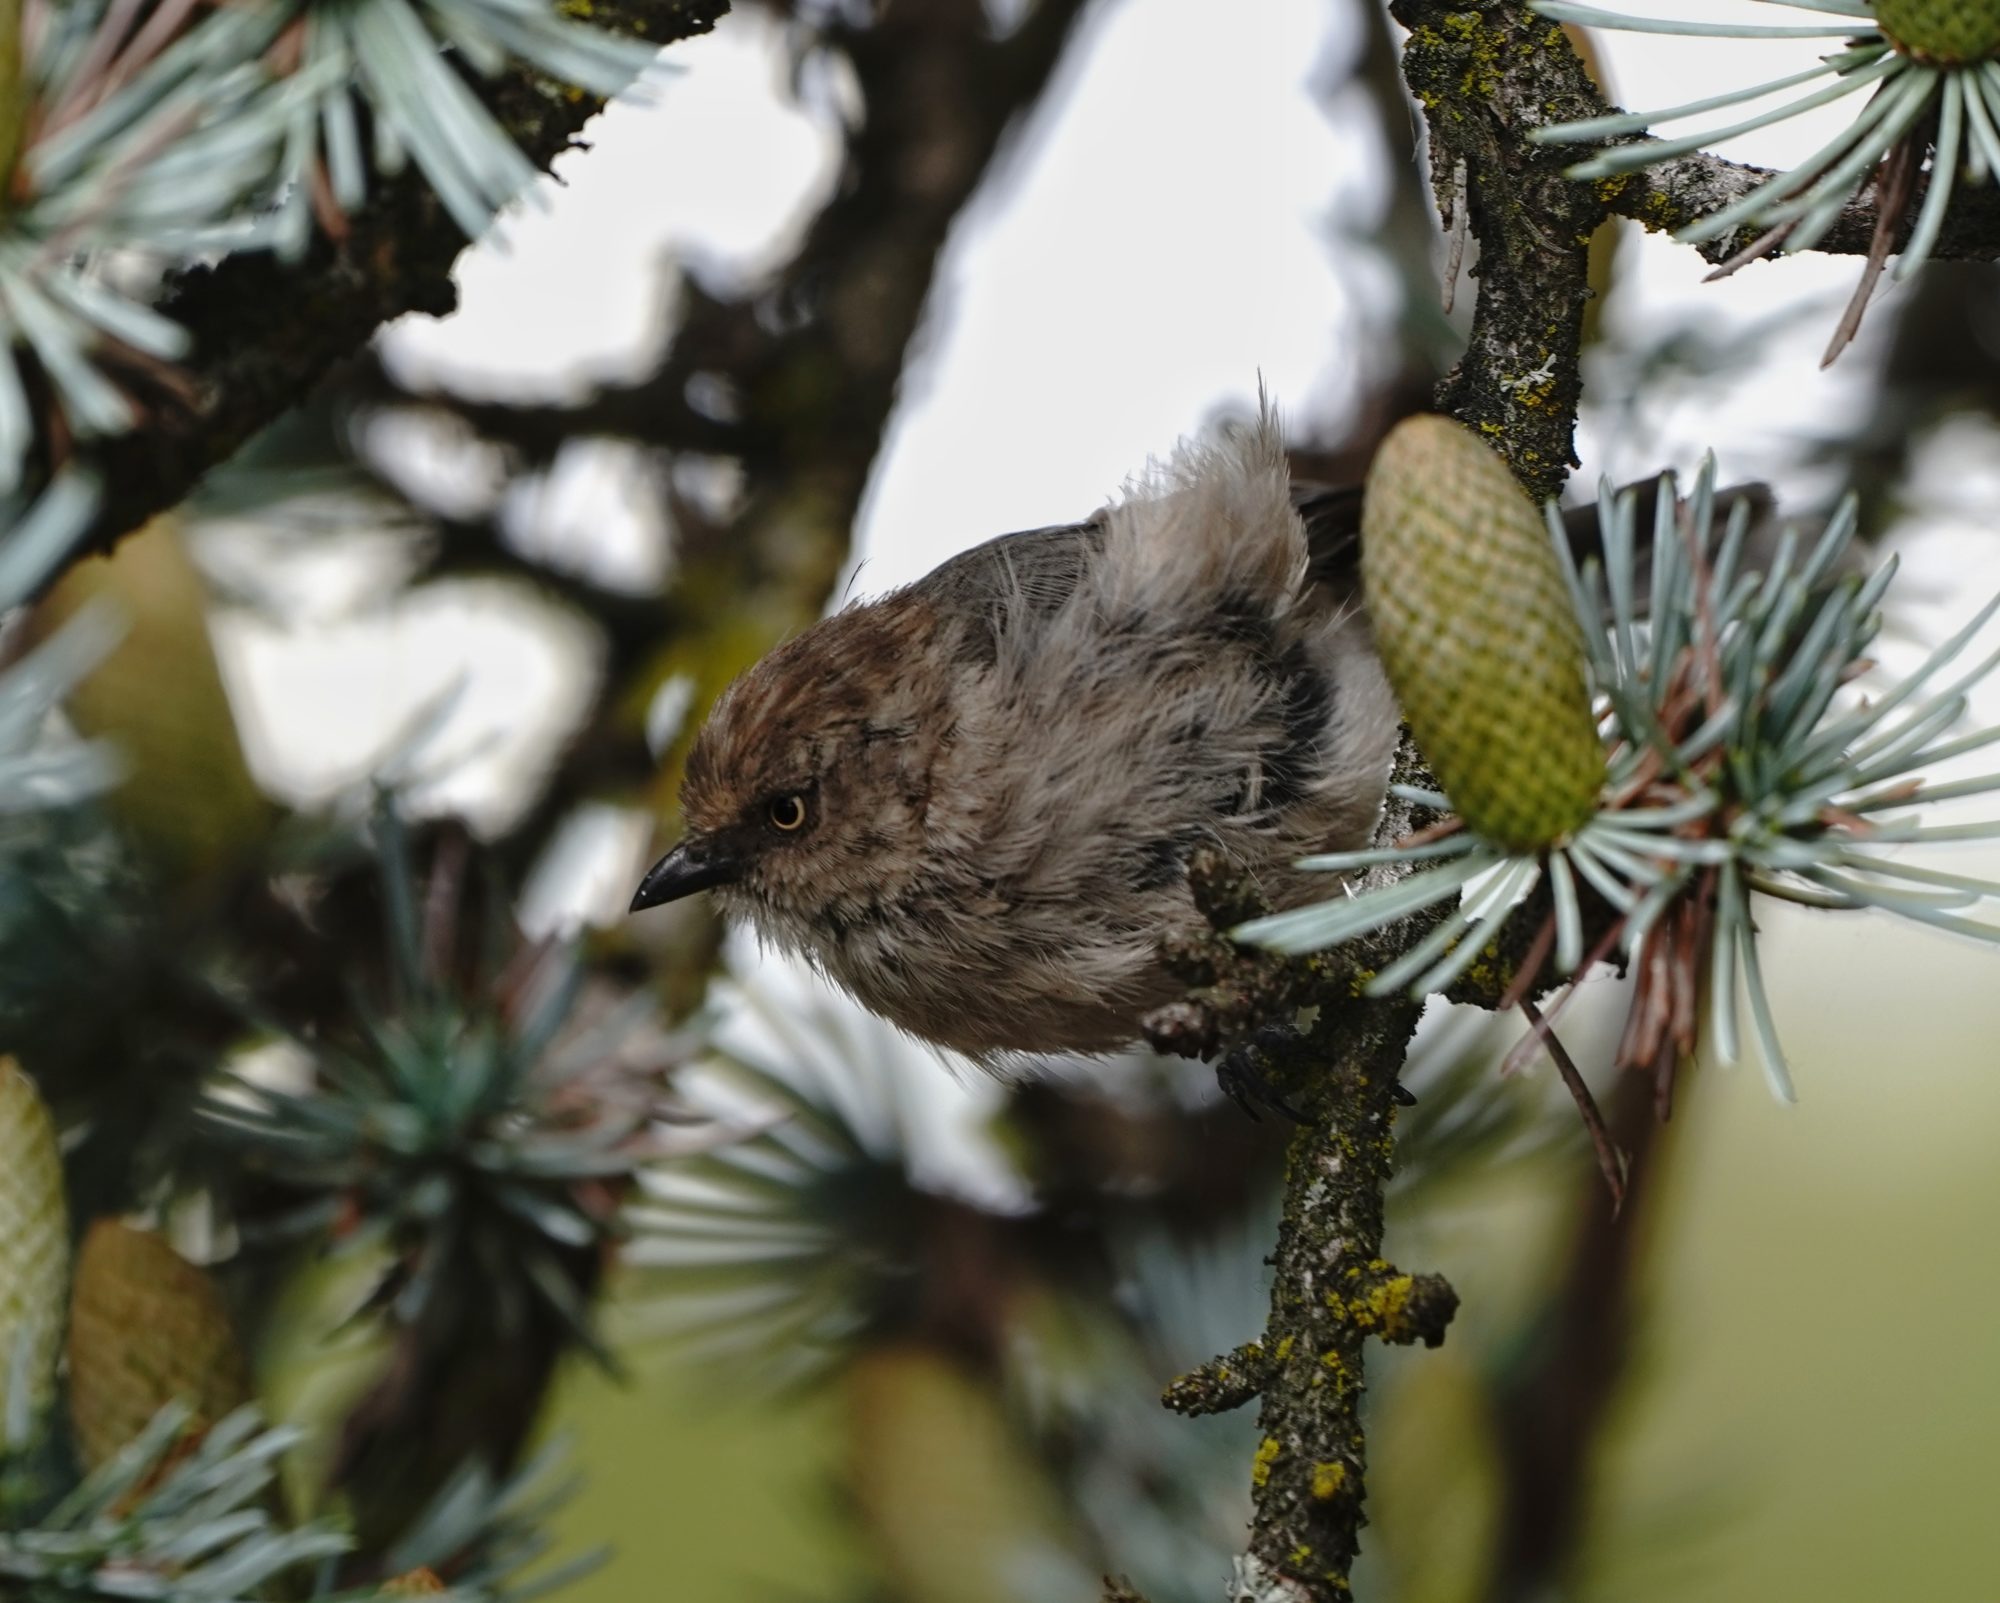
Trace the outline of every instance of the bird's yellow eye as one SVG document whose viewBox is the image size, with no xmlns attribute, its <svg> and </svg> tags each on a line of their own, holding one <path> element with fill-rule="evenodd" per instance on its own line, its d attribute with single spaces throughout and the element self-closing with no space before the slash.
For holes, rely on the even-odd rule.
<svg viewBox="0 0 2000 1603">
<path fill-rule="evenodd" d="M 768 803 L 767 814 L 771 826 L 783 832 L 795 832 L 804 826 L 809 816 L 805 797 L 795 793 L 789 793 L 774 798 Z"/>
</svg>

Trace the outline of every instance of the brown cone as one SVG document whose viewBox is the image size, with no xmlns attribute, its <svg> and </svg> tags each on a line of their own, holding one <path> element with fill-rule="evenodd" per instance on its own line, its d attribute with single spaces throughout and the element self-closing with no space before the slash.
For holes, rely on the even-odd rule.
<svg viewBox="0 0 2000 1603">
<path fill-rule="evenodd" d="M 79 1453 L 86 1466 L 96 1467 L 132 1440 L 165 1405 L 179 1398 L 192 1409 L 191 1431 L 202 1432 L 249 1398 L 250 1390 L 244 1358 L 217 1288 L 206 1272 L 185 1260 L 159 1236 L 107 1218 L 92 1225 L 77 1256 L 69 1338 L 71 1424 Z"/>
</svg>

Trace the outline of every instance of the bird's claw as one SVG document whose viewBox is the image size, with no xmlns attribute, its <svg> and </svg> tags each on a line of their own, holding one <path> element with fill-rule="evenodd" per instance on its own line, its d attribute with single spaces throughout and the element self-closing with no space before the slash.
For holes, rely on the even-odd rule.
<svg viewBox="0 0 2000 1603">
<path fill-rule="evenodd" d="M 1269 1054 L 1272 1048 L 1297 1040 L 1297 1032 L 1287 1026 L 1270 1025 L 1259 1030 L 1252 1039 L 1230 1050 L 1216 1066 L 1217 1084 L 1251 1120 L 1261 1122 L 1260 1106 L 1277 1112 L 1297 1124 L 1308 1125 L 1315 1121 L 1289 1101 L 1271 1080 Z"/>
<path fill-rule="evenodd" d="M 1316 1121 L 1290 1102 L 1274 1082 L 1271 1071 L 1270 1054 L 1276 1049 L 1295 1043 L 1300 1038 L 1298 1030 L 1286 1025 L 1265 1025 L 1252 1038 L 1229 1051 L 1216 1066 L 1217 1084 L 1252 1121 L 1261 1121 L 1260 1107 L 1276 1111 L 1295 1123 L 1308 1126 Z M 1418 1098 L 1399 1081 L 1391 1089 L 1392 1098 L 1399 1107 L 1415 1106 Z"/>
</svg>

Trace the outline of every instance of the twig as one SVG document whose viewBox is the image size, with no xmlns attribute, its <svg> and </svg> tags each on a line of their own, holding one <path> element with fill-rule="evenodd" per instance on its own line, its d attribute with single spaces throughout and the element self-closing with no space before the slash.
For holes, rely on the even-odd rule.
<svg viewBox="0 0 2000 1603">
<path fill-rule="evenodd" d="M 1643 1081 L 1635 1075 L 1621 1082 L 1609 1097 L 1611 1129 L 1635 1156 L 1626 1211 L 1578 1207 L 1561 1285 L 1536 1317 L 1532 1343 L 1521 1343 L 1521 1362 L 1500 1372 L 1495 1417 L 1491 1438 L 1500 1459 L 1502 1489 L 1497 1542 L 1488 1570 L 1485 1603 L 1527 1603 L 1572 1593 L 1570 1569 L 1588 1510 L 1597 1437 L 1628 1362 L 1634 1252 L 1647 1187 L 1657 1183 L 1663 1128 L 1650 1115 Z"/>
<path fill-rule="evenodd" d="M 1229 1353 L 1210 1360 L 1169 1383 L 1161 1398 L 1167 1408 L 1191 1418 L 1233 1410 L 1259 1397 L 1274 1371 L 1274 1363 L 1261 1340 L 1241 1344 Z"/>
<path fill-rule="evenodd" d="M 1519 1006 L 1535 1027 L 1539 1039 L 1555 1063 L 1565 1086 L 1575 1102 L 1590 1140 L 1598 1167 L 1612 1195 L 1614 1214 L 1623 1206 L 1626 1184 L 1626 1159 L 1611 1138 L 1591 1090 L 1561 1041 L 1547 1025 L 1534 1002 L 1524 997 Z"/>
</svg>

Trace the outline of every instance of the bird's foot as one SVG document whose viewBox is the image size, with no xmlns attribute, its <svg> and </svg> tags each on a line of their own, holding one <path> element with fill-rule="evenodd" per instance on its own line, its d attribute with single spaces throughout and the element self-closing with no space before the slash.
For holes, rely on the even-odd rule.
<svg viewBox="0 0 2000 1603">
<path fill-rule="evenodd" d="M 1302 1033 L 1290 1025 L 1268 1024 L 1258 1029 L 1252 1037 L 1229 1051 L 1216 1066 L 1217 1085 L 1255 1122 L 1261 1119 L 1259 1108 L 1272 1110 L 1300 1125 L 1316 1122 L 1287 1098 L 1274 1079 L 1272 1053 L 1297 1044 Z M 1393 1088 L 1392 1094 L 1397 1106 L 1413 1106 L 1418 1098 L 1399 1082 Z"/>
<path fill-rule="evenodd" d="M 1217 1085 L 1254 1121 L 1261 1121 L 1259 1107 L 1270 1109 L 1301 1125 L 1315 1122 L 1284 1096 L 1272 1077 L 1271 1052 L 1299 1041 L 1299 1032 L 1290 1025 L 1261 1026 L 1251 1038 L 1230 1050 L 1216 1066 Z"/>
</svg>

